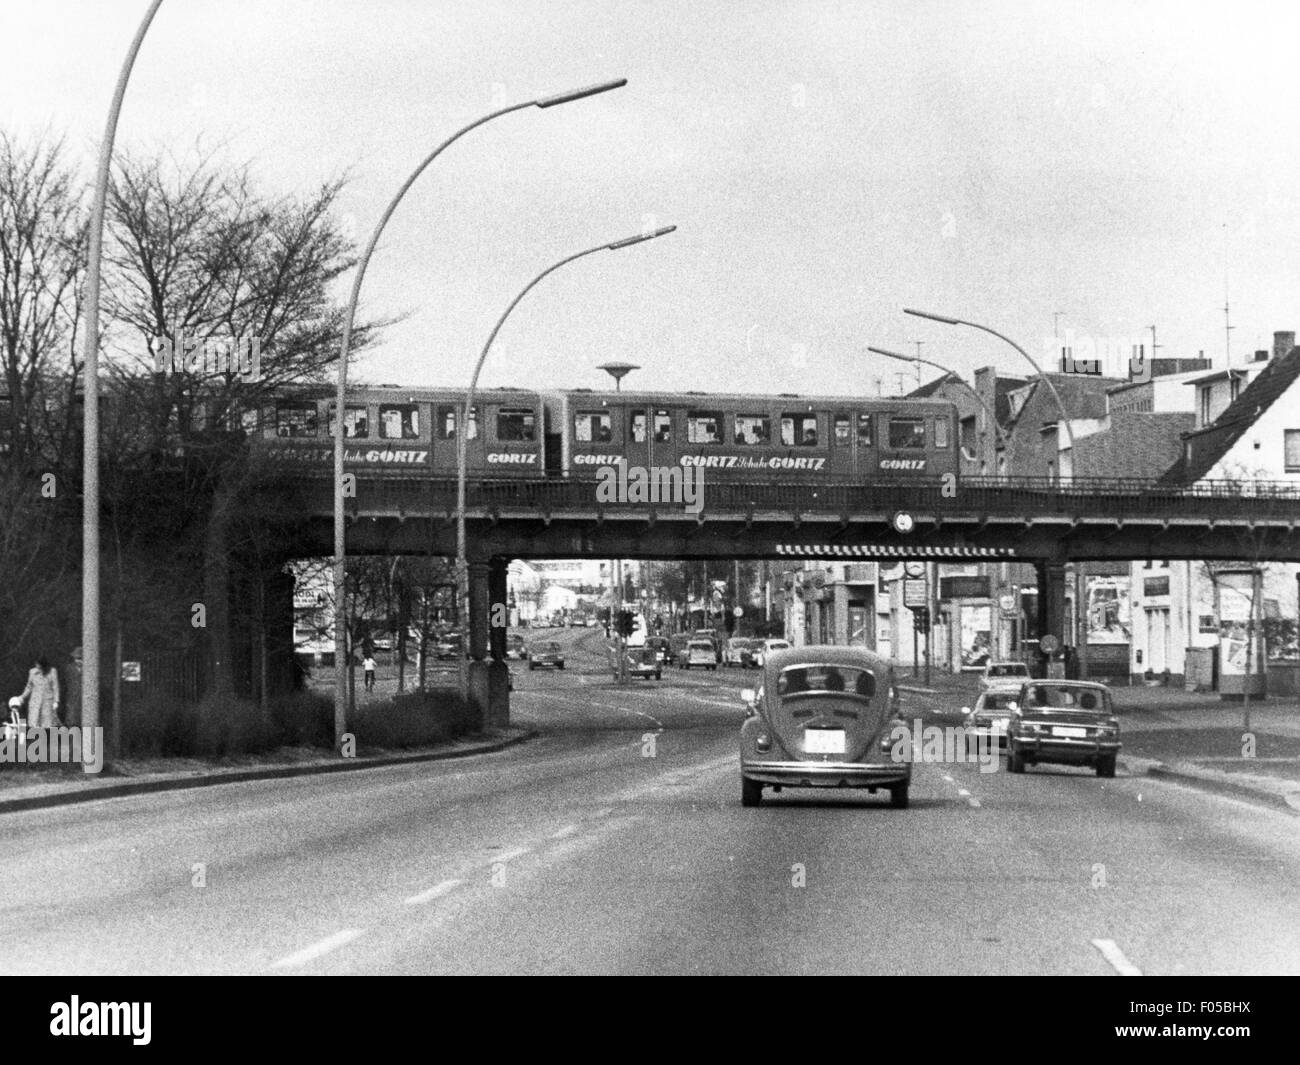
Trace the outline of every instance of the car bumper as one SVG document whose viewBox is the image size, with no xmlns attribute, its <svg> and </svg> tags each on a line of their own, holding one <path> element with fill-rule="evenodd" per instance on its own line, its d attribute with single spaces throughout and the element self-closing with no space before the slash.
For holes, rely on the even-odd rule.
<svg viewBox="0 0 1300 1065">
<path fill-rule="evenodd" d="M 1084 738 L 1040 737 L 1031 738 L 1016 736 L 1008 738 L 1008 750 L 1012 749 L 1029 761 L 1050 762 L 1064 764 L 1089 764 L 1101 758 L 1115 757 L 1122 748 L 1122 743 L 1117 740 L 1101 740 Z"/>
<path fill-rule="evenodd" d="M 1007 745 L 1007 736 L 1005 730 L 998 730 L 989 725 L 973 725 L 968 728 L 968 736 L 973 738 L 980 744 L 995 743 L 1000 748 L 1005 749 Z"/>
<path fill-rule="evenodd" d="M 758 782 L 794 787 L 878 787 L 911 781 L 911 767 L 910 763 L 867 763 L 742 760 L 741 767 L 742 776 Z"/>
<path fill-rule="evenodd" d="M 529 664 L 537 668 L 548 667 L 553 667 L 558 668 L 563 666 L 563 660 L 532 660 Z"/>
</svg>

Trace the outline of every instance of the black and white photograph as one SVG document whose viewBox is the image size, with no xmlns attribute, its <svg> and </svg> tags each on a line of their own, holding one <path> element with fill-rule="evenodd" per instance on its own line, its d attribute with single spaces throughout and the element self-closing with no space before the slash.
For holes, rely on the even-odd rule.
<svg viewBox="0 0 1300 1065">
<path fill-rule="evenodd" d="M 1300 975 L 1300 274 L 1286 249 L 1300 236 L 1300 7 L 1263 0 L 0 0 L 0 972 L 45 995 L 22 1022 L 55 1044 L 167 1047 L 169 977 L 689 976 L 1070 977 L 1196 977 L 1206 990 L 1071 991 L 1027 984 L 1034 1033 L 1067 1031 L 1086 1048 L 1155 1040 L 1250 1043 L 1266 1030 L 1251 978 Z M 956 983 L 941 994 L 1017 1037 L 998 984 Z M 251 984 L 216 980 L 205 1015 Z"/>
</svg>

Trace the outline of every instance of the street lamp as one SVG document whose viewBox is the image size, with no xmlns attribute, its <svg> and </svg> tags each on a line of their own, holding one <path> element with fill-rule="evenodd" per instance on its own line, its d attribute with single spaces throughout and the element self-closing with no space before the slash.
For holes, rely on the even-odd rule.
<svg viewBox="0 0 1300 1065">
<path fill-rule="evenodd" d="M 500 116 L 529 107 L 547 108 L 606 92 L 626 85 L 626 79 L 620 79 L 516 104 L 492 112 L 463 127 L 433 150 L 417 167 L 391 200 L 376 226 L 355 271 L 349 302 L 344 321 L 336 388 L 334 456 L 334 545 L 333 574 L 335 610 L 335 745 L 340 751 L 346 729 L 347 692 L 344 665 L 348 657 L 345 600 L 344 436 L 347 366 L 352 330 L 361 286 L 368 264 L 386 224 L 405 194 L 419 176 L 439 154 L 466 133 Z"/>
<path fill-rule="evenodd" d="M 901 361 L 910 362 L 920 365 L 924 364 L 940 370 L 947 376 L 951 376 L 969 391 L 979 404 L 993 429 L 997 440 L 1005 445 L 1007 441 L 1007 434 L 997 421 L 989 407 L 977 390 L 964 379 L 940 363 L 917 356 L 910 356 L 875 347 L 867 346 L 869 352 Z"/>
<path fill-rule="evenodd" d="M 457 548 L 456 565 L 461 604 L 468 610 L 469 583 L 468 564 L 466 554 L 466 527 L 467 429 L 480 373 L 493 342 L 512 311 L 534 287 L 549 275 L 564 266 L 581 258 L 606 250 L 618 250 L 672 233 L 677 226 L 671 225 L 621 240 L 589 248 L 561 259 L 536 275 L 515 297 L 497 320 L 476 362 L 456 430 L 457 450 Z M 459 686 L 462 699 L 468 700 L 468 661 L 462 652 L 459 665 Z M 469 637 L 469 625 L 465 625 L 464 637 Z"/>
<path fill-rule="evenodd" d="M 100 726 L 100 572 L 99 561 L 100 523 L 98 381 L 99 309 L 104 214 L 116 129 L 129 77 L 142 42 L 162 0 L 153 0 L 140 24 L 121 67 L 109 111 L 101 145 L 90 220 L 86 286 L 86 308 L 83 365 L 84 397 L 83 455 L 83 536 L 81 724 L 88 729 Z M 86 772 L 96 772 L 102 767 L 85 764 Z M 106 765 L 111 753 L 101 749 Z M 115 721 L 111 725 L 115 731 L 121 724 Z"/>
<path fill-rule="evenodd" d="M 1022 347 L 1006 336 L 989 327 L 973 322 L 947 317 L 912 309 L 904 309 L 904 313 L 948 325 L 964 325 L 990 334 L 1002 340 L 1014 348 L 1031 366 L 1047 386 L 1057 405 L 1068 442 L 1071 454 L 1072 468 L 1076 456 L 1075 443 L 1068 413 L 1058 391 L 1053 383 L 1037 363 Z"/>
<path fill-rule="evenodd" d="M 622 612 L 624 591 L 622 559 L 614 559 L 613 570 L 613 577 L 615 588 L 612 604 L 612 617 L 616 618 Z M 617 393 L 621 392 L 621 379 L 640 366 L 625 362 L 611 361 L 596 367 L 605 371 L 614 379 Z M 627 677 L 624 638 L 615 628 L 614 636 L 618 653 L 619 670 L 618 675 L 618 683 L 626 683 Z"/>
<path fill-rule="evenodd" d="M 640 368 L 639 366 L 631 363 L 612 361 L 600 365 L 596 368 L 606 371 L 614 379 L 617 393 L 621 391 L 621 379 L 631 372 Z"/>
</svg>

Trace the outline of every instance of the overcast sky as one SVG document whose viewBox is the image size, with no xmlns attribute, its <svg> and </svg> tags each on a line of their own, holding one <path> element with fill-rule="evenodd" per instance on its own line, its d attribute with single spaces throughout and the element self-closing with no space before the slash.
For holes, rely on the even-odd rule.
<svg viewBox="0 0 1300 1065">
<path fill-rule="evenodd" d="M 484 385 L 600 387 L 608 379 L 593 366 L 615 358 L 641 364 L 628 387 L 844 393 L 898 391 L 897 366 L 864 352 L 866 344 L 921 353 L 964 373 L 988 363 L 1019 373 L 1017 355 L 990 337 L 903 317 L 906 305 L 989 323 L 1039 355 L 1054 326 L 1095 337 L 1130 337 L 1156 324 L 1162 355 L 1225 355 L 1225 273 L 1231 297 L 1234 358 L 1271 343 L 1272 330 L 1300 328 L 1294 249 L 1300 229 L 1300 79 L 1295 72 L 1300 6 L 1293 3 L 910 2 L 420 2 L 416 0 L 165 0 L 146 39 L 128 91 L 117 143 L 140 150 L 221 146 L 230 159 L 250 162 L 268 190 L 307 193 L 325 178 L 352 174 L 342 205 L 361 244 L 414 164 L 455 129 L 498 105 L 623 76 L 626 88 L 559 108 L 516 112 L 467 135 L 422 176 L 392 220 L 365 280 L 363 315 L 409 315 L 360 360 L 360 376 L 372 381 L 461 386 L 497 316 L 532 275 L 564 255 L 656 225 L 678 224 L 677 234 L 638 247 L 590 257 L 550 277 L 516 310 L 486 365 Z M 0 0 L 0 124 L 22 133 L 53 129 L 88 161 L 100 135 L 119 64 L 147 4 L 142 0 Z"/>
</svg>

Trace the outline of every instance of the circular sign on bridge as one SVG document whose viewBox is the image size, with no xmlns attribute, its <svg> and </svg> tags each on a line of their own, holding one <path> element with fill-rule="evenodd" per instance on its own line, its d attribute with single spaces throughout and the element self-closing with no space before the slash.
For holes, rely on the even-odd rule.
<svg viewBox="0 0 1300 1065">
<path fill-rule="evenodd" d="M 1040 639 L 1040 649 L 1045 653 L 1050 655 L 1056 652 L 1060 647 L 1060 641 L 1055 635 L 1047 634 Z"/>
<path fill-rule="evenodd" d="M 734 617 L 739 618 L 744 617 L 744 608 L 737 606 L 732 611 Z"/>
<path fill-rule="evenodd" d="M 895 531 L 900 534 L 909 534 L 914 528 L 914 520 L 911 514 L 905 511 L 899 511 L 893 515 L 891 523 Z"/>
</svg>

